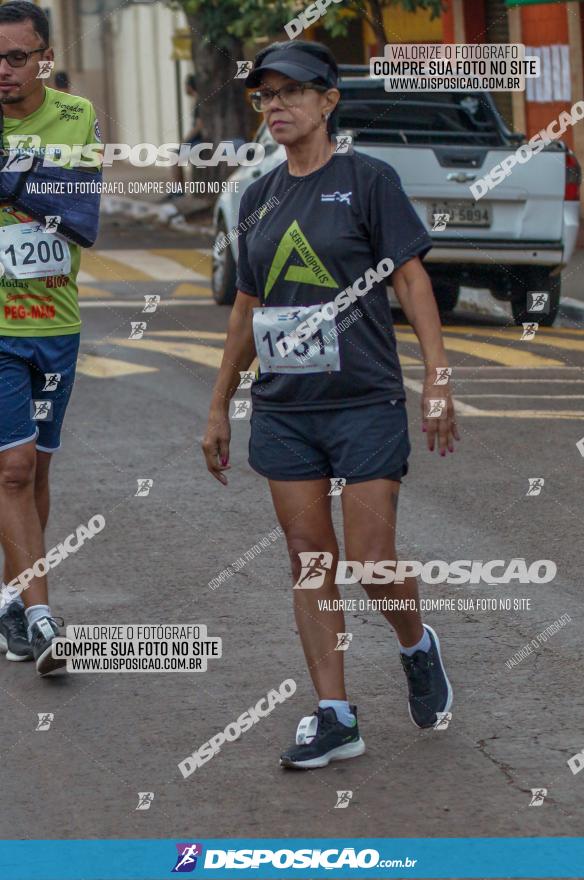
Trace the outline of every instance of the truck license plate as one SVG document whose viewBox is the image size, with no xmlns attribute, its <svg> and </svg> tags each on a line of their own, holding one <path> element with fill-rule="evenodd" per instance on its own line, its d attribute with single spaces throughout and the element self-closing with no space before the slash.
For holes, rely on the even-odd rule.
<svg viewBox="0 0 584 880">
<path fill-rule="evenodd" d="M 449 227 L 461 226 L 470 227 L 490 227 L 492 222 L 491 205 L 480 205 L 470 200 L 460 201 L 444 200 L 428 203 L 428 222 L 432 231 L 447 231 Z"/>
</svg>

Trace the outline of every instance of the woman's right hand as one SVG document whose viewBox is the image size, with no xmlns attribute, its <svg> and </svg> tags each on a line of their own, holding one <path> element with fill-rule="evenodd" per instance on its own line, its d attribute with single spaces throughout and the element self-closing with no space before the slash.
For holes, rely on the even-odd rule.
<svg viewBox="0 0 584 880">
<path fill-rule="evenodd" d="M 228 482 L 224 472 L 229 469 L 229 449 L 231 434 L 231 429 L 228 414 L 224 412 L 218 413 L 211 412 L 209 416 L 206 432 L 201 445 L 209 472 L 220 482 L 226 486 Z"/>
</svg>

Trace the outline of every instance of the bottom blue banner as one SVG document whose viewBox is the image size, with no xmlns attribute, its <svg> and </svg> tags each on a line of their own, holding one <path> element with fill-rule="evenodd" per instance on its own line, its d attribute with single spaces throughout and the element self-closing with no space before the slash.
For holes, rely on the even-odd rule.
<svg viewBox="0 0 584 880">
<path fill-rule="evenodd" d="M 311 878 L 367 877 L 373 880 L 388 878 L 561 878 L 584 878 L 584 838 L 451 838 L 429 839 L 406 838 L 300 839 L 184 839 L 178 840 L 13 840 L 0 842 L 0 877 L 4 880 L 165 880 L 181 874 L 225 880 L 229 878 Z"/>
</svg>

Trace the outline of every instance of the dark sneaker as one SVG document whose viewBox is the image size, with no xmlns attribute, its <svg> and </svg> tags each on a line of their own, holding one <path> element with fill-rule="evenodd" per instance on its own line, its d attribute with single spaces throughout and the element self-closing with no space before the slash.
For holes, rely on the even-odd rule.
<svg viewBox="0 0 584 880">
<path fill-rule="evenodd" d="M 27 622 L 23 607 L 18 602 L 11 602 L 6 611 L 0 618 L 0 653 L 4 653 L 7 659 L 13 661 L 25 661 L 33 659 L 33 651 L 27 635 Z"/>
<path fill-rule="evenodd" d="M 56 620 L 54 618 L 44 617 L 34 623 L 31 628 L 31 644 L 38 674 L 45 675 L 51 673 L 65 666 L 66 662 L 66 658 L 54 658 L 52 655 L 52 644 L 55 638 L 60 636 Z"/>
<path fill-rule="evenodd" d="M 285 751 L 280 758 L 280 766 L 287 768 L 312 769 L 327 766 L 330 761 L 349 759 L 363 754 L 366 746 L 359 734 L 356 706 L 350 706 L 355 718 L 354 726 L 346 726 L 339 721 L 333 708 L 319 708 L 313 714 L 302 719 L 297 727 L 296 744 Z"/>
<path fill-rule="evenodd" d="M 431 646 L 428 652 L 417 650 L 411 658 L 401 653 L 401 661 L 408 680 L 409 698 L 409 713 L 414 724 L 421 728 L 431 728 L 439 721 L 438 713 L 448 712 L 452 704 L 453 698 L 452 688 L 445 672 L 442 661 L 438 636 L 429 625 L 423 624 L 430 637 Z"/>
</svg>

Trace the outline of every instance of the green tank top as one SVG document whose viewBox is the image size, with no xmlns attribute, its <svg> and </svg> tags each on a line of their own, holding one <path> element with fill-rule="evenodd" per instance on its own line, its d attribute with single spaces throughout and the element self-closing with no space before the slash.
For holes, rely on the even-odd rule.
<svg viewBox="0 0 584 880">
<path fill-rule="evenodd" d="M 20 259 L 30 263 L 35 259 L 50 259 L 52 251 L 57 257 L 64 258 L 63 248 L 68 248 L 70 253 L 70 271 L 33 278 L 12 278 L 5 274 L 0 278 L 0 336 L 52 336 L 79 333 L 81 324 L 78 300 L 77 277 L 80 263 L 81 247 L 56 235 L 47 237 L 34 256 L 25 234 L 30 232 L 32 242 L 35 230 L 43 230 L 42 224 L 23 228 L 18 242 L 21 250 Z M 94 108 L 86 98 L 60 92 L 47 87 L 42 105 L 33 113 L 22 119 L 4 117 L 4 148 L 17 147 L 53 158 L 46 145 L 80 146 L 101 141 Z M 7 241 L 2 241 L 2 229 L 17 224 L 33 224 L 33 218 L 9 204 L 0 204 L 0 258 L 4 264 L 11 260 L 15 243 L 11 233 L 6 232 Z"/>
</svg>

